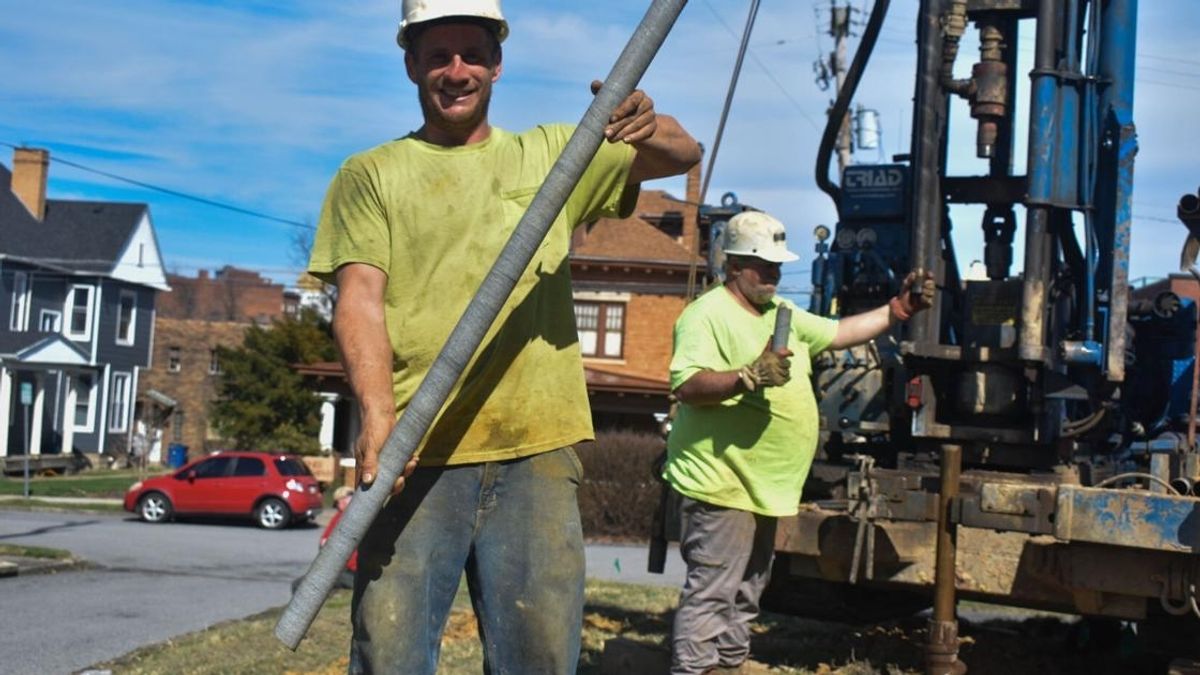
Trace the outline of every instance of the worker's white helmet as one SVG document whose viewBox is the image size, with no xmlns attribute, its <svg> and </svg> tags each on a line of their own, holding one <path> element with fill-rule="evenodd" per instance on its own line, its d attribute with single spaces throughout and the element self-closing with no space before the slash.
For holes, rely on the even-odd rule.
<svg viewBox="0 0 1200 675">
<path fill-rule="evenodd" d="M 498 42 L 503 42 L 509 33 L 508 25 L 502 14 L 499 0 L 403 0 L 402 7 L 403 16 L 397 35 L 397 42 L 404 50 L 409 48 L 408 31 L 415 25 L 431 21 L 456 17 L 484 20 L 495 25 L 494 34 Z"/>
<path fill-rule="evenodd" d="M 787 249 L 785 227 L 780 221 L 761 211 L 745 211 L 735 215 L 728 221 L 723 237 L 723 252 L 726 256 L 731 255 L 753 256 L 769 262 L 781 263 L 799 260 L 798 256 Z"/>
</svg>

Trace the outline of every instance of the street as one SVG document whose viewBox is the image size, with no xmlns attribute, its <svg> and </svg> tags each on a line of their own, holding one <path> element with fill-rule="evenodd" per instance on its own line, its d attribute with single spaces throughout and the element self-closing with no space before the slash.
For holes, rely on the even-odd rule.
<svg viewBox="0 0 1200 675">
<path fill-rule="evenodd" d="M 32 575 L 0 579 L 0 596 L 7 611 L 0 613 L 0 662 L 6 675 L 69 673 L 149 645 L 223 621 L 245 617 L 289 602 L 291 581 L 304 572 L 315 553 L 321 528 L 315 525 L 279 531 L 263 531 L 246 522 L 191 522 L 148 525 L 126 514 L 0 511 L 0 542 L 65 549 L 91 562 L 93 568 L 50 575 Z M 682 584 L 682 564 L 676 551 L 670 551 L 666 576 L 645 574 L 645 546 L 588 546 L 587 559 L 590 577 L 634 583 Z"/>
</svg>

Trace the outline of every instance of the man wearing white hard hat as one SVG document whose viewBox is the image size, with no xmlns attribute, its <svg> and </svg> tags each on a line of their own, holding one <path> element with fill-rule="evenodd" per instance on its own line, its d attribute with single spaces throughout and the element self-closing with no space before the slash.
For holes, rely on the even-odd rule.
<svg viewBox="0 0 1200 675">
<path fill-rule="evenodd" d="M 782 264 L 799 258 L 787 248 L 784 224 L 764 212 L 745 211 L 729 219 L 723 238 L 726 279 L 687 307 L 676 323 L 670 375 L 672 389 L 680 404 L 670 431 L 664 477 L 681 498 L 682 525 L 680 546 L 688 571 L 675 618 L 672 639 L 672 674 L 737 672 L 750 654 L 750 621 L 757 616 L 759 599 L 767 581 L 773 554 L 776 518 L 797 513 L 802 489 L 814 456 L 818 431 L 817 406 L 809 379 L 810 358 L 826 349 L 839 349 L 866 342 L 932 304 L 933 277 L 920 271 L 909 273 L 893 301 L 871 311 L 837 320 L 815 316 L 776 296 Z M 772 351 L 769 344 L 780 306 L 792 309 L 788 348 Z"/>
<path fill-rule="evenodd" d="M 441 636 L 461 577 L 465 574 L 478 621 L 487 673 L 574 673 L 580 649 L 584 563 L 576 490 L 582 471 L 571 445 L 594 437 L 577 339 L 567 256 L 572 227 L 602 217 L 627 217 L 634 206 L 640 181 L 683 173 L 700 159 L 699 146 L 672 118 L 656 114 L 651 99 L 638 90 L 617 107 L 604 132 L 607 137 L 514 290 L 405 472 L 403 489 L 388 502 L 360 545 L 354 598 L 350 671 L 434 675 Z M 511 30 L 497 0 L 405 0 L 397 40 L 421 107 L 424 125 L 406 136 L 352 156 L 342 165 L 329 188 L 313 248 L 309 271 L 339 286 L 334 326 L 350 385 L 358 401 L 363 428 L 355 447 L 361 482 L 371 484 L 378 468 L 378 452 L 573 131 L 570 125 L 548 124 L 515 134 L 489 124 L 491 90 L 502 74 L 502 44 Z"/>
</svg>

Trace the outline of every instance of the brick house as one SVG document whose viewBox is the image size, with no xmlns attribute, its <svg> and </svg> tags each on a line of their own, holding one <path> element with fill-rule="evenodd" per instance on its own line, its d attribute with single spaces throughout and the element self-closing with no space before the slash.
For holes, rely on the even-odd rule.
<svg viewBox="0 0 1200 675">
<path fill-rule="evenodd" d="M 210 275 L 207 270 L 200 270 L 196 277 L 167 275 L 173 292 L 160 295 L 158 315 L 155 322 L 156 339 L 153 366 L 144 373 L 139 390 L 138 420 L 150 438 L 150 462 L 165 459 L 161 451 L 166 445 L 178 443 L 187 446 L 189 456 L 217 449 L 218 439 L 209 422 L 209 404 L 214 398 L 221 365 L 217 357 L 217 347 L 240 348 L 247 327 L 253 324 L 265 325 L 287 312 L 285 288 L 254 272 L 227 266 Z"/>
<path fill-rule="evenodd" d="M 662 190 L 642 190 L 634 214 L 626 219 L 602 219 L 575 229 L 570 259 L 574 291 L 576 321 L 594 423 L 597 429 L 631 428 L 642 430 L 657 429 L 657 416 L 665 415 L 669 407 L 668 368 L 671 356 L 673 324 L 688 302 L 689 287 L 702 287 L 707 267 L 701 257 L 703 231 L 698 203 L 700 171 L 699 165 L 688 174 L 686 198 L 680 201 Z"/>
<path fill-rule="evenodd" d="M 27 451 L 43 468 L 63 468 L 79 465 L 67 459 L 77 453 L 118 455 L 129 450 L 133 436 L 133 394 L 150 362 L 157 291 L 169 290 L 147 204 L 48 199 L 46 195 L 50 156 L 46 150 L 21 148 L 15 151 L 12 172 L 0 165 L 0 426 L 0 462 Z"/>
</svg>

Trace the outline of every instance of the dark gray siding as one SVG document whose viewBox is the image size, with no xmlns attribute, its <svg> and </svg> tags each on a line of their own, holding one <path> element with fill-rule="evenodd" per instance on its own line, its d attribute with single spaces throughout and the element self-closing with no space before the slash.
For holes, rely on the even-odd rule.
<svg viewBox="0 0 1200 675">
<path fill-rule="evenodd" d="M 135 367 L 148 367 L 151 350 L 151 341 L 155 292 L 151 289 L 113 280 L 105 280 L 103 287 L 98 335 L 93 337 L 97 340 L 97 363 L 110 363 L 115 370 L 130 371 Z M 120 298 L 123 291 L 134 293 L 136 300 L 135 336 L 132 345 L 117 344 Z"/>
</svg>

